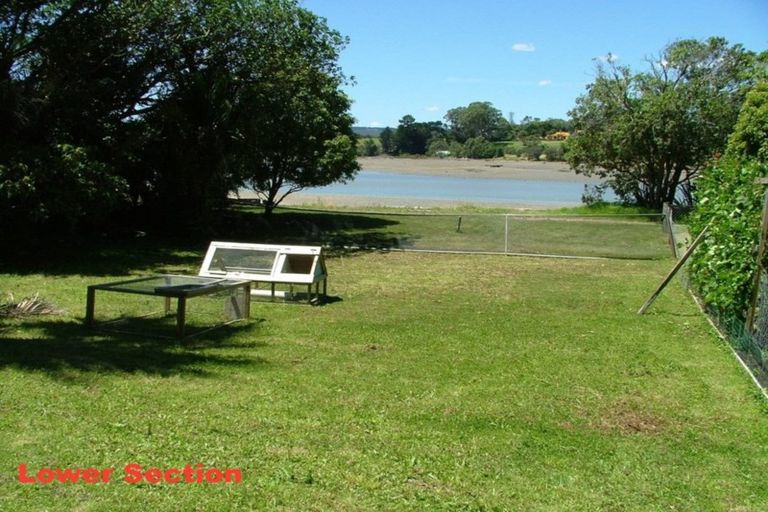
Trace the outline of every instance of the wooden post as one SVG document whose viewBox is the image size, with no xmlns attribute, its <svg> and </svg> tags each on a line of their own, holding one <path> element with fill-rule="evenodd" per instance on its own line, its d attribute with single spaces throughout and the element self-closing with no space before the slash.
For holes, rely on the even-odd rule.
<svg viewBox="0 0 768 512">
<path fill-rule="evenodd" d="M 759 297 L 760 280 L 762 271 L 762 263 L 765 256 L 766 247 L 768 236 L 768 190 L 765 191 L 764 197 L 764 201 L 761 224 L 760 238 L 757 257 L 757 268 L 754 276 L 752 285 L 750 306 L 746 318 L 746 324 L 747 332 L 752 333 L 754 326 L 754 318 Z M 768 178 L 759 178 L 755 180 L 755 185 L 768 185 Z"/>
<path fill-rule="evenodd" d="M 458 218 L 456 232 L 461 232 L 462 217 L 460 215 Z"/>
<path fill-rule="evenodd" d="M 508 254 L 508 250 L 509 230 L 509 214 L 505 214 L 505 225 L 504 246 L 504 255 Z"/>
<path fill-rule="evenodd" d="M 93 286 L 89 286 L 87 289 L 86 314 L 85 318 L 85 322 L 88 327 L 92 327 L 94 322 L 95 300 L 95 294 L 96 290 Z"/>
<path fill-rule="evenodd" d="M 177 298 L 176 326 L 176 337 L 181 340 L 184 336 L 186 317 L 186 297 L 182 296 Z"/>
<path fill-rule="evenodd" d="M 684 264 L 703 239 L 710 225 L 707 225 L 690 245 L 690 246 L 650 297 L 646 301 L 637 312 L 639 314 L 644 314 L 645 312 L 652 304 Z"/>
</svg>

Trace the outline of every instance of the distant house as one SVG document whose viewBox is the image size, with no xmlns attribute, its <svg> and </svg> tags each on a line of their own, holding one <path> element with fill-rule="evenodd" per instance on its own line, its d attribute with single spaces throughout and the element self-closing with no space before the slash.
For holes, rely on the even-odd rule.
<svg viewBox="0 0 768 512">
<path fill-rule="evenodd" d="M 554 132 L 546 136 L 546 140 L 555 141 L 563 141 L 569 138 L 570 137 L 570 133 L 566 131 L 557 131 L 559 132 Z"/>
</svg>

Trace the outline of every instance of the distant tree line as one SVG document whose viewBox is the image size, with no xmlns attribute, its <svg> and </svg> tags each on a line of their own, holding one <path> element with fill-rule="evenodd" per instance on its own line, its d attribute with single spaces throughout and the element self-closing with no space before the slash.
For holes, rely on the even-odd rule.
<svg viewBox="0 0 768 512">
<path fill-rule="evenodd" d="M 231 192 L 249 185 L 263 196 L 269 212 L 286 192 L 351 178 L 358 169 L 349 98 L 339 89 L 347 80 L 336 61 L 347 40 L 294 0 L 257 0 L 238 2 L 219 0 L 150 0 L 146 1 L 60 0 L 0 3 L 0 236 L 30 233 L 69 233 L 79 229 L 111 229 L 123 223 L 153 223 L 177 230 L 208 225 Z"/>
<path fill-rule="evenodd" d="M 525 158 L 538 159 L 544 154 L 550 159 L 562 159 L 562 149 L 557 150 L 542 143 L 543 139 L 556 132 L 569 132 L 570 122 L 560 119 L 545 119 L 526 117 L 518 125 L 512 119 L 506 120 L 501 111 L 488 102 L 473 102 L 467 106 L 452 108 L 444 117 L 445 121 L 419 122 L 411 115 L 404 115 L 395 129 L 387 127 L 379 135 L 380 148 L 371 138 L 365 139 L 360 149 L 360 155 L 372 156 L 381 152 L 392 155 L 447 155 L 471 158 L 493 158 L 512 152 Z"/>
</svg>

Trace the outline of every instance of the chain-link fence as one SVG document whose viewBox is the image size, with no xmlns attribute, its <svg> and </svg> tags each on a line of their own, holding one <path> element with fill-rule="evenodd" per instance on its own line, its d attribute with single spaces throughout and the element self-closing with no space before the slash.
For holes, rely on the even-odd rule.
<svg viewBox="0 0 768 512">
<path fill-rule="evenodd" d="M 762 268 L 757 299 L 757 306 L 753 315 L 753 327 L 749 328 L 745 319 L 721 314 L 717 309 L 708 306 L 699 298 L 695 287 L 691 281 L 685 267 L 679 275 L 683 286 L 692 292 L 703 306 L 707 314 L 731 345 L 742 361 L 748 367 L 762 387 L 768 387 L 768 276 Z M 670 230 L 671 241 L 674 246 L 684 250 L 690 241 L 690 237 L 685 227 L 673 222 L 670 209 L 668 222 Z"/>
<path fill-rule="evenodd" d="M 475 214 L 471 213 L 451 214 L 374 212 L 353 212 L 342 210 L 282 209 L 277 210 L 267 225 L 261 227 L 260 240 L 278 243 L 319 244 L 332 248 L 350 248 L 455 252 L 633 259 L 663 259 L 671 256 L 667 235 L 662 231 L 662 215 L 557 215 Z"/>
</svg>

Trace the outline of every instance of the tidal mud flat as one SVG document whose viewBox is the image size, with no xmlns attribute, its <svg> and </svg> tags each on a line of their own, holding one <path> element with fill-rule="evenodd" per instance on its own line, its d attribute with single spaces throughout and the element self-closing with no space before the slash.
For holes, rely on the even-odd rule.
<svg viewBox="0 0 768 512">
<path fill-rule="evenodd" d="M 527 209 L 557 208 L 579 204 L 582 185 L 587 184 L 599 184 L 600 179 L 577 174 L 563 162 L 537 162 L 496 159 L 490 160 L 477 160 L 450 158 L 410 158 L 378 156 L 374 157 L 362 157 L 358 159 L 361 169 L 356 181 L 349 189 L 335 185 L 325 188 L 309 189 L 289 195 L 281 204 L 288 206 L 309 205 L 321 207 L 420 207 L 424 208 L 470 206 L 495 207 Z M 390 181 L 418 183 L 417 187 L 402 187 L 394 192 L 389 187 Z M 453 182 L 454 192 L 442 197 L 438 190 L 447 182 Z M 495 190 L 510 188 L 520 192 L 495 196 L 487 191 L 489 187 Z M 460 181 L 466 194 L 455 194 L 456 182 Z M 241 191 L 240 198 L 256 197 L 252 192 Z M 432 190 L 428 177 L 438 178 L 434 184 L 436 189 Z M 532 194 L 523 193 L 521 189 L 531 189 L 531 184 L 535 184 Z M 484 197 L 477 197 L 479 189 L 486 189 Z M 380 187 L 370 185 L 377 182 Z M 353 187 L 356 192 L 348 193 Z"/>
</svg>

